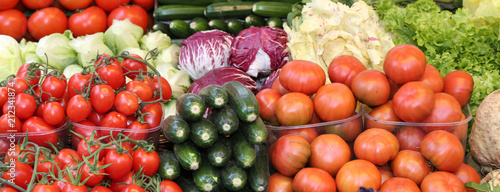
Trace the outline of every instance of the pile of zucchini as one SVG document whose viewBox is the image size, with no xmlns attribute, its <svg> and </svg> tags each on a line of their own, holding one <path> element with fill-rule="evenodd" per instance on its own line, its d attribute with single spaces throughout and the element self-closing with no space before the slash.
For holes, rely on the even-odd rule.
<svg viewBox="0 0 500 192">
<path fill-rule="evenodd" d="M 162 132 L 169 142 L 174 143 L 171 151 L 160 152 L 160 176 L 164 179 L 175 180 L 184 191 L 254 191 L 261 192 L 267 190 L 269 183 L 269 172 L 268 157 L 265 142 L 268 134 L 264 122 L 259 118 L 260 111 L 258 102 L 253 93 L 241 83 L 234 81 L 226 83 L 222 86 L 210 85 L 200 90 L 198 95 L 191 93 L 184 94 L 176 100 L 177 115 L 167 117 L 165 122 L 166 126 L 162 128 Z M 203 117 L 207 108 L 212 108 L 207 118 Z"/>
<path fill-rule="evenodd" d="M 160 6 L 154 11 L 155 24 L 153 27 L 154 30 L 159 30 L 174 38 L 179 38 L 183 39 L 188 37 L 197 32 L 202 31 L 216 29 L 224 31 L 236 35 L 242 30 L 254 26 L 265 26 L 282 28 L 283 22 L 292 9 L 293 4 L 302 0 L 279 0 L 267 1 L 263 0 L 257 1 L 217 0 L 158 0 Z"/>
</svg>

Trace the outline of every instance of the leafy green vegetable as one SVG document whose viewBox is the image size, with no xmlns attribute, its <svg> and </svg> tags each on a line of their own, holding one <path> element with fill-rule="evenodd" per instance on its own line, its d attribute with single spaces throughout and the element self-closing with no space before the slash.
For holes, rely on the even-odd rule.
<svg viewBox="0 0 500 192">
<path fill-rule="evenodd" d="M 41 38 L 36 49 L 36 53 L 43 63 L 47 63 L 51 66 L 61 71 L 66 67 L 72 64 L 77 64 L 77 54 L 75 50 L 70 47 L 69 43 L 73 38 L 72 34 L 70 30 L 66 30 L 63 34 L 59 33 L 55 33 Z"/>
<path fill-rule="evenodd" d="M 30 63 L 35 62 L 40 63 L 41 61 L 41 60 L 36 54 L 36 49 L 38 45 L 38 43 L 37 42 L 27 41 L 23 38 L 19 43 L 20 52 L 21 52 L 22 63 Z"/>
<path fill-rule="evenodd" d="M 77 64 L 73 64 L 68 66 L 63 70 L 63 74 L 64 76 L 69 78 L 70 77 L 77 73 L 81 73 L 83 71 L 83 67 L 82 66 Z"/>
<path fill-rule="evenodd" d="M 0 48 L 0 80 L 4 80 L 8 75 L 15 74 L 22 64 L 21 54 L 20 51 L 18 42 L 13 38 L 9 36 L 5 35 L 0 35 Z"/>
<path fill-rule="evenodd" d="M 89 35 L 81 36 L 77 38 L 70 41 L 69 44 L 77 53 L 78 62 L 81 66 L 85 67 L 90 65 L 92 60 L 93 60 L 100 54 L 106 54 L 113 55 L 113 52 L 105 45 L 103 40 L 104 38 L 104 33 L 100 32 L 102 33 L 97 33 Z"/>
<path fill-rule="evenodd" d="M 140 48 L 139 41 L 143 35 L 143 29 L 139 26 L 132 23 L 128 20 L 114 20 L 112 25 L 105 31 L 104 36 L 104 43 L 110 48 L 113 53 L 118 54 L 122 52 L 126 48 Z"/>
<path fill-rule="evenodd" d="M 171 45 L 171 39 L 167 34 L 163 33 L 160 31 L 156 31 L 154 32 L 150 32 L 142 37 L 140 40 L 140 44 L 141 48 L 147 51 L 154 50 L 152 49 L 158 48 L 158 52 L 160 53 Z"/>
<path fill-rule="evenodd" d="M 478 183 L 480 184 L 473 182 L 468 182 L 464 185 L 468 188 L 477 190 L 475 191 L 478 192 L 496 192 L 500 191 L 500 186 L 498 186 L 498 185 L 493 188 L 493 191 L 490 184 L 491 183 Z"/>
</svg>

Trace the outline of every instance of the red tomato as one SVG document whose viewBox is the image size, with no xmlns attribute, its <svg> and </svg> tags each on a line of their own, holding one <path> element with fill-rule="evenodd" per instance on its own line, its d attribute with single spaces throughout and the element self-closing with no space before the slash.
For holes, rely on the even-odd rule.
<svg viewBox="0 0 500 192">
<path fill-rule="evenodd" d="M 329 78 L 332 83 L 335 82 L 346 84 L 350 89 L 352 80 L 356 75 L 365 70 L 366 70 L 366 68 L 356 57 L 348 55 L 342 55 L 337 57 L 333 60 L 332 61 L 329 66 L 328 71 Z"/>
<path fill-rule="evenodd" d="M 334 134 L 324 134 L 317 137 L 311 144 L 311 154 L 309 160 L 309 165 L 313 167 L 319 168 L 325 171 L 331 175 L 331 176 L 335 177 L 337 173 L 344 164 L 350 161 L 351 157 L 351 150 L 346 142 L 340 137 Z"/>
<path fill-rule="evenodd" d="M 111 111 L 105 116 L 101 125 L 103 127 L 112 128 L 116 128 L 125 129 L 127 126 L 127 117 L 124 115 L 120 113 L 115 111 Z M 120 131 L 115 129 L 104 129 L 100 130 L 100 135 L 101 137 L 106 136 L 108 136 L 112 134 L 112 137 L 115 138 L 117 137 Z M 107 138 L 103 141 L 108 141 L 112 138 Z"/>
<path fill-rule="evenodd" d="M 93 188 L 90 192 L 113 192 L 112 190 L 106 187 L 101 186 L 97 186 Z"/>
<path fill-rule="evenodd" d="M 106 84 L 110 86 L 115 90 L 116 90 L 122 87 L 125 83 L 125 77 L 123 74 L 121 67 L 111 64 L 112 65 L 107 65 L 99 67 L 97 71 L 102 80 L 106 82 Z"/>
<path fill-rule="evenodd" d="M 365 123 L 365 127 L 366 129 L 373 128 L 380 128 L 385 129 L 390 132 L 392 132 L 399 126 L 397 125 L 391 125 L 390 122 L 401 122 L 400 118 L 395 113 L 392 101 L 389 101 L 377 107 L 368 113 L 370 117 L 367 118 Z M 387 123 L 383 123 L 379 122 L 380 120 L 384 121 L 388 121 Z"/>
<path fill-rule="evenodd" d="M 274 81 L 271 89 L 273 89 L 274 90 L 282 95 L 284 95 L 290 92 L 290 91 L 284 88 L 281 84 L 279 80 L 279 78 Z"/>
<path fill-rule="evenodd" d="M 462 108 L 466 105 L 467 105 L 471 97 L 471 95 L 473 91 L 474 81 L 472 77 L 469 73 L 462 71 L 455 71 L 448 73 L 444 78 L 444 87 L 443 91 L 455 97 L 460 104 Z"/>
<path fill-rule="evenodd" d="M 308 123 L 311 119 L 313 115 L 314 111 L 313 101 L 306 95 L 302 93 L 298 92 L 291 92 L 281 97 L 276 101 L 276 105 L 275 114 L 278 121 L 281 125 L 286 126 L 303 125 Z"/>
<path fill-rule="evenodd" d="M 138 121 L 135 120 L 130 123 L 127 128 L 130 134 L 128 134 L 129 138 L 136 140 L 147 140 L 148 136 L 148 132 L 147 132 L 150 128 L 148 123 L 145 123 L 143 124 Z M 135 144 L 132 145 L 135 146 Z"/>
<path fill-rule="evenodd" d="M 8 92 L 9 92 L 7 87 L 0 87 L 0 106 L 2 106 L 3 108 L 4 104 L 8 101 Z M 11 94 L 12 96 L 12 93 Z"/>
<path fill-rule="evenodd" d="M 35 10 L 47 7 L 53 4 L 55 0 L 21 0 L 21 1 L 24 5 L 25 6 L 30 9 Z"/>
<path fill-rule="evenodd" d="M 142 167 L 142 174 L 152 177 L 157 171 L 159 167 L 160 161 L 158 153 L 155 151 L 148 152 L 144 150 L 141 147 L 134 152 L 133 159 L 133 171 L 135 172 L 139 172 L 139 171 Z"/>
<path fill-rule="evenodd" d="M 459 192 L 466 191 L 466 188 L 463 182 L 456 176 L 451 173 L 443 171 L 439 171 L 431 173 L 425 177 L 420 186 L 420 188 L 422 192 L 434 192 L 438 191 L 443 192 Z"/>
<path fill-rule="evenodd" d="M 81 179 L 82 181 L 88 179 L 84 184 L 87 186 L 92 187 L 98 185 L 104 178 L 105 174 L 104 169 L 100 169 L 96 170 L 91 169 L 92 166 L 89 166 L 86 162 L 81 168 L 82 172 L 81 173 Z M 99 161 L 98 161 L 94 164 L 94 158 L 90 158 L 89 161 L 90 165 L 95 165 L 98 168 L 103 166 L 103 164 Z"/>
<path fill-rule="evenodd" d="M 444 81 L 443 83 L 443 78 L 440 73 L 434 66 L 427 64 L 426 67 L 424 75 L 418 80 L 421 81 L 430 86 L 434 92 L 434 93 L 438 93 L 443 91 Z"/>
<path fill-rule="evenodd" d="M 98 66 L 102 67 L 106 65 L 112 65 L 119 68 L 119 70 L 123 72 L 122 69 L 120 62 L 115 58 L 112 58 L 112 56 L 108 54 L 102 54 L 101 56 L 100 54 L 96 62 L 95 60 L 95 65 L 100 65 Z"/>
<path fill-rule="evenodd" d="M 86 192 L 88 191 L 85 185 L 78 185 L 68 184 L 65 186 L 64 187 L 61 192 Z"/>
<path fill-rule="evenodd" d="M 399 150 L 399 144 L 397 138 L 390 132 L 384 129 L 376 128 L 371 128 L 373 129 L 368 129 L 361 133 L 356 139 L 354 143 L 354 152 L 357 158 L 367 160 L 374 164 L 378 165 L 382 165 L 395 158 Z"/>
<path fill-rule="evenodd" d="M 33 166 L 35 158 L 34 153 L 34 151 L 26 149 L 25 149 L 21 151 L 19 144 L 15 144 L 13 152 L 11 149 L 6 155 L 6 158 L 4 159 L 4 163 L 12 165 L 13 166 L 15 166 L 15 164 L 11 164 L 9 163 L 13 163 L 13 161 L 18 161 L 19 157 L 21 159 L 26 159 L 26 160 L 30 166 L 31 167 Z M 20 157 L 19 155 L 20 153 Z"/>
<path fill-rule="evenodd" d="M 61 99 L 66 91 L 66 80 L 58 78 L 58 77 L 50 75 L 51 76 L 47 76 L 44 80 L 41 85 L 42 95 L 42 100 L 45 101 L 49 101 L 50 98 Z"/>
<path fill-rule="evenodd" d="M 68 28 L 72 31 L 75 38 L 81 36 L 98 33 L 99 32 L 104 32 L 107 28 L 107 14 L 101 8 L 96 6 L 91 6 L 93 7 L 86 8 L 84 11 L 75 13 L 70 16 L 68 22 Z M 67 1 L 71 1 L 80 2 L 79 0 L 64 0 Z"/>
<path fill-rule="evenodd" d="M 393 48 L 387 52 L 383 66 L 384 70 L 387 75 L 389 79 L 398 84 L 403 84 L 412 81 L 417 81 L 424 75 L 427 64 L 425 54 L 417 47 L 413 45 L 407 44 L 403 44 Z"/>
<path fill-rule="evenodd" d="M 438 170 L 443 171 L 447 171 L 451 172 L 457 170 L 463 161 L 465 153 L 462 145 L 460 141 L 451 133 L 446 131 L 441 130 L 437 130 L 427 134 L 422 141 L 420 150 L 423 156 L 431 162 Z"/>
<path fill-rule="evenodd" d="M 88 117 L 87 118 L 88 120 L 97 126 L 100 126 L 102 123 L 102 121 L 106 115 L 105 113 L 98 113 L 93 110 L 92 110 Z"/>
<path fill-rule="evenodd" d="M 149 115 L 144 116 L 144 120 L 149 124 L 151 128 L 154 128 L 159 126 L 163 118 L 163 111 L 162 104 L 158 103 L 151 103 L 153 104 L 148 104 L 141 109 L 141 113 L 149 113 Z"/>
<path fill-rule="evenodd" d="M 342 123 L 324 126 L 323 128 L 327 134 L 334 134 L 338 135 L 342 138 L 347 142 L 351 142 L 355 140 L 359 134 L 363 131 L 363 120 L 361 116 L 359 116 L 349 121 Z M 354 116 L 358 114 L 354 112 L 350 118 Z"/>
<path fill-rule="evenodd" d="M 81 93 L 84 91 L 84 87 L 85 88 L 89 85 L 86 83 L 90 80 L 91 76 L 91 74 L 84 75 L 80 73 L 77 73 L 70 77 L 70 78 L 68 81 L 68 93 L 70 98 L 77 94 L 78 92 Z"/>
<path fill-rule="evenodd" d="M 276 118 L 275 113 L 277 100 L 281 97 L 281 94 L 272 89 L 267 88 L 269 89 L 264 89 L 258 92 L 256 95 L 257 100 L 259 104 L 260 111 L 260 115 L 263 120 L 270 121 L 276 120 Z"/>
<path fill-rule="evenodd" d="M 122 91 L 117 94 L 114 101 L 114 105 L 118 112 L 119 112 L 125 115 L 131 115 L 133 114 L 138 110 L 139 106 L 139 101 L 137 96 L 131 92 L 127 91 Z"/>
<path fill-rule="evenodd" d="M 126 5 L 130 3 L 130 0 L 95 0 L 95 3 L 105 11 L 108 12 L 110 12 L 116 8 L 117 8 L 120 6 Z"/>
<path fill-rule="evenodd" d="M 303 137 L 310 143 L 312 143 L 314 139 L 318 136 L 318 132 L 317 132 L 315 127 L 310 128 L 292 129 L 287 129 L 279 130 L 279 135 L 280 137 L 288 134 L 299 135 Z"/>
<path fill-rule="evenodd" d="M 127 153 L 122 154 L 118 153 L 115 149 L 112 149 L 107 152 L 104 158 L 104 164 L 113 164 L 103 170 L 108 174 L 107 177 L 114 181 L 120 181 L 125 178 L 131 171 L 132 170 L 133 162 L 132 156 L 131 156 Z"/>
<path fill-rule="evenodd" d="M 22 130 L 24 133 L 28 132 L 33 134 L 28 137 L 29 141 L 37 144 L 44 147 L 50 147 L 49 143 L 51 143 L 55 145 L 58 141 L 58 134 L 57 132 L 49 132 L 51 131 L 55 129 L 54 126 L 47 124 L 42 118 L 34 116 L 32 116 L 24 122 L 23 127 L 22 125 Z M 36 132 L 38 132 L 48 132 L 50 133 L 46 133 L 42 134 Z M 36 133 L 38 134 L 36 136 L 35 133 Z"/>
<path fill-rule="evenodd" d="M 7 0 L 9 1 L 5 0 L 7 1 L 0 1 L 0 11 L 9 10 L 7 9 L 12 9 L 18 4 L 19 0 Z"/>
<path fill-rule="evenodd" d="M 109 187 L 113 192 L 120 191 L 126 186 L 124 185 L 130 184 L 135 182 L 135 180 L 133 178 L 133 172 L 129 172 L 125 178 L 119 181 L 117 181 L 111 180 Z"/>
<path fill-rule="evenodd" d="M 93 87 L 92 88 L 90 94 L 90 100 L 94 109 L 97 113 L 105 113 L 109 111 L 113 106 L 115 98 L 115 93 L 112 86 L 108 85 L 97 85 Z"/>
<path fill-rule="evenodd" d="M 353 94 L 349 88 L 345 85 L 340 83 L 331 83 L 323 86 L 318 90 L 314 98 L 314 111 L 318 117 L 324 121 L 332 121 L 344 119 L 349 117 L 353 114 L 356 107 L 356 100 Z"/>
<path fill-rule="evenodd" d="M 15 115 L 20 119 L 26 119 L 30 117 L 35 113 L 36 109 L 36 102 L 34 97 L 26 93 L 20 93 L 15 96 L 14 104 L 15 108 Z"/>
<path fill-rule="evenodd" d="M 148 13 L 141 7 L 137 5 L 131 5 L 129 6 L 122 6 L 114 9 L 108 16 L 108 27 L 109 27 L 113 24 L 114 20 L 125 20 L 127 19 L 134 24 L 139 26 L 143 28 L 143 32 L 146 32 L 148 28 L 149 22 Z"/>
<path fill-rule="evenodd" d="M 40 155 L 37 164 L 37 173 L 45 173 L 47 174 L 52 173 L 56 176 L 58 175 L 59 171 L 55 166 L 60 166 L 61 164 L 60 160 L 57 158 L 53 158 L 53 160 L 51 161 L 47 160 L 45 156 L 44 155 Z M 49 174 L 48 177 L 48 178 L 52 178 Z M 41 178 L 40 175 L 39 178 Z"/>
<path fill-rule="evenodd" d="M 162 99 L 166 101 L 170 99 L 172 95 L 172 91 L 171 87 L 169 83 L 164 77 L 160 77 L 160 81 L 159 81 L 157 76 L 155 76 L 152 81 L 153 85 L 154 88 L 152 89 L 153 95 L 156 90 L 161 90 L 162 94 Z M 155 99 L 159 99 L 160 97 L 159 93 L 158 95 L 153 98 Z M 161 87 L 160 89 L 160 85 L 159 82 L 161 82 Z"/>
<path fill-rule="evenodd" d="M 71 121 L 75 122 L 79 122 L 83 120 L 88 117 L 92 109 L 92 106 L 89 101 L 84 98 L 81 94 L 78 94 L 74 96 L 69 100 L 68 105 L 66 112 L 67 116 Z"/>
<path fill-rule="evenodd" d="M 281 70 L 279 76 L 279 80 L 281 84 L 284 88 L 293 92 L 300 92 L 309 95 L 316 93 L 321 86 L 325 85 L 326 80 L 326 76 L 324 70 L 317 64 L 309 61 L 301 60 L 293 60 L 285 64 Z"/>
<path fill-rule="evenodd" d="M 416 183 L 411 180 L 406 178 L 395 177 L 389 179 L 381 186 L 380 191 L 381 192 L 420 192 L 420 190 Z"/>
<path fill-rule="evenodd" d="M 351 88 L 354 95 L 360 102 L 365 104 L 369 106 L 376 106 L 381 105 L 387 102 L 389 98 L 390 94 L 390 85 L 389 81 L 386 76 L 382 72 L 375 70 L 366 70 L 361 72 L 352 79 Z"/>
<path fill-rule="evenodd" d="M 292 192 L 293 190 L 293 179 L 294 178 L 285 176 L 279 173 L 275 173 L 271 175 L 269 179 L 269 186 L 267 192 Z"/>
<path fill-rule="evenodd" d="M 65 121 L 66 117 L 64 108 L 62 106 L 59 102 L 53 101 L 48 103 L 47 103 L 43 111 L 43 117 L 46 122 L 51 125 L 57 125 Z"/>
<path fill-rule="evenodd" d="M 274 168 L 282 174 L 286 176 L 291 176 L 295 175 L 298 171 L 306 165 L 311 154 L 310 144 L 304 137 L 297 135 L 284 135 L 278 139 L 274 145 L 272 156 L 272 161 Z"/>
<path fill-rule="evenodd" d="M 26 79 L 19 77 L 15 77 L 8 82 L 7 87 L 8 88 L 14 89 L 14 92 L 17 96 L 17 94 L 22 93 L 27 90 L 29 89 L 29 85 Z"/>
<path fill-rule="evenodd" d="M 182 190 L 178 184 L 173 181 L 169 180 L 165 180 L 161 182 L 160 181 L 159 192 L 182 192 Z"/>
<path fill-rule="evenodd" d="M 17 190 L 13 188 L 9 187 L 2 187 L 1 189 L 0 187 L 0 192 L 17 192 Z"/>
<path fill-rule="evenodd" d="M 14 2 L 19 0 L 3 0 L 5 1 L 0 1 L 0 10 L 2 10 L 0 13 L 0 34 L 10 36 L 19 41 L 26 35 L 27 29 L 27 19 L 25 15 L 20 11 L 15 9 L 6 10 L 5 7 L 9 5 L 1 5 L 6 3 L 7 2 Z"/>
<path fill-rule="evenodd" d="M 146 75 L 147 69 L 147 65 L 144 63 L 131 59 L 126 59 L 121 62 L 123 71 L 124 74 L 131 79 L 134 79 L 137 75 L 138 77 L 139 73 L 138 71 L 140 70 L 144 71 L 140 74 Z M 138 59 L 143 59 L 142 57 L 136 54 L 130 54 L 130 56 L 131 56 Z"/>
<path fill-rule="evenodd" d="M 84 120 L 80 122 L 74 124 L 73 128 L 73 132 L 74 132 L 82 136 L 83 136 L 83 138 L 90 137 L 93 133 L 95 138 L 99 138 L 100 136 L 100 132 L 92 128 L 92 126 L 96 126 L 96 125 L 88 120 Z M 71 139 L 73 146 L 77 146 L 79 142 L 83 139 L 77 135 L 76 134 L 72 134 L 71 137 Z"/>
<path fill-rule="evenodd" d="M 407 150 L 401 150 L 397 155 L 391 163 L 391 167 L 394 175 L 398 177 L 408 178 L 413 181 L 419 186 L 425 176 L 429 174 L 432 170 L 431 164 L 430 166 L 424 157 L 421 153 L 415 151 Z"/>
<path fill-rule="evenodd" d="M 27 71 L 23 71 L 25 72 L 18 73 L 20 74 L 16 76 L 19 77 L 26 79 L 26 81 L 29 85 L 34 86 L 32 85 L 36 85 L 38 84 L 40 79 L 40 75 L 38 71 L 38 74 L 32 75 L 34 74 L 28 74 L 31 72 Z"/>
<path fill-rule="evenodd" d="M 462 163 L 456 171 L 452 172 L 455 175 L 463 181 L 463 183 L 471 182 L 480 183 L 481 181 L 481 179 L 477 171 L 469 165 Z M 467 192 L 475 192 L 475 190 L 473 189 L 467 189 Z"/>
<path fill-rule="evenodd" d="M 10 114 L 8 113 L 4 114 L 0 117 L 0 133 L 6 133 L 14 131 L 17 133 L 21 132 L 22 123 L 21 123 L 20 119 L 15 116 L 8 115 Z"/>
<path fill-rule="evenodd" d="M 435 93 L 435 103 L 430 115 L 420 122 L 423 123 L 448 123 L 461 121 L 460 120 L 462 116 L 462 113 L 460 105 L 456 99 L 452 96 L 446 93 Z M 446 130 L 452 132 L 455 126 L 423 126 L 421 127 L 426 133 L 430 132 L 434 130 Z"/>
<path fill-rule="evenodd" d="M 399 89 L 395 94 L 393 98 L 393 103 L 394 109 L 398 117 L 402 120 L 408 122 L 419 122 L 426 118 L 432 111 L 434 107 L 435 101 L 435 97 L 434 93 L 430 87 L 426 83 L 415 81 L 417 82 L 410 82 L 403 85 Z"/>
<path fill-rule="evenodd" d="M 142 7 L 147 11 L 151 10 L 153 8 L 154 4 L 154 0 L 132 0 L 132 4 L 136 4 Z"/>
<path fill-rule="evenodd" d="M 334 178 L 327 172 L 321 169 L 317 168 L 303 168 L 296 174 L 293 180 L 293 188 L 295 192 L 300 192 L 325 191 L 336 191 L 336 187 Z"/>
<path fill-rule="evenodd" d="M 126 90 L 131 92 L 135 94 L 141 101 L 150 101 L 152 98 L 153 94 L 153 90 L 151 90 L 151 87 L 144 83 L 140 81 L 131 81 L 126 84 Z"/>
<path fill-rule="evenodd" d="M 381 165 L 383 166 L 378 166 L 379 172 L 380 170 L 381 178 L 381 184 L 383 185 L 385 181 L 387 181 L 389 179 L 394 177 L 394 176 L 391 169 L 389 165 Z"/>
<path fill-rule="evenodd" d="M 81 162 L 82 160 L 82 159 L 75 150 L 67 148 L 65 148 L 60 150 L 56 157 L 60 162 L 60 167 L 63 167 L 71 162 Z"/>
<path fill-rule="evenodd" d="M 100 146 L 98 145 L 94 145 L 88 146 L 87 142 L 90 141 L 90 137 L 86 137 L 86 138 L 81 140 L 78 145 L 77 148 L 77 152 L 80 157 L 86 157 L 90 155 L 90 154 L 95 152 L 96 150 L 100 148 Z M 100 156 L 103 154 L 102 152 L 98 155 Z M 93 139 L 96 140 L 96 138 Z M 89 150 L 90 148 L 90 152 Z"/>
<path fill-rule="evenodd" d="M 58 2 L 66 9 L 70 10 L 71 11 L 79 10 L 84 9 L 88 7 L 92 4 L 93 0 L 59 0 Z"/>
<path fill-rule="evenodd" d="M 338 191 L 347 192 L 357 192 L 362 185 L 366 188 L 372 188 L 376 190 L 380 189 L 381 183 L 381 177 L 380 172 L 376 166 L 368 161 L 359 159 L 348 162 L 338 171 L 336 179 L 336 183 Z"/>
<path fill-rule="evenodd" d="M 13 180 L 14 184 L 24 189 L 27 189 L 27 184 L 30 183 L 31 179 L 32 179 L 33 171 L 32 167 L 26 164 L 24 164 L 16 160 L 14 165 L 15 169 L 10 169 L 7 171 L 3 172 L 2 177 L 2 178 L 6 180 L 11 181 Z M 14 170 L 14 173 L 10 172 Z"/>
<path fill-rule="evenodd" d="M 120 192 L 145 192 L 145 190 L 140 186 L 136 184 L 131 183 L 133 184 L 128 184 L 124 186 Z"/>
<path fill-rule="evenodd" d="M 398 140 L 400 148 L 400 150 L 412 150 L 418 152 L 420 152 L 420 146 L 425 134 L 420 128 L 411 126 L 406 126 L 399 128 L 395 133 L 395 135 Z"/>
<path fill-rule="evenodd" d="M 27 25 L 29 33 L 37 40 L 38 40 L 45 36 L 55 33 L 63 33 L 67 28 L 68 23 L 66 15 L 60 9 L 53 7 L 46 7 L 48 8 L 41 9 L 37 11 L 30 16 L 28 20 L 28 25 Z"/>
</svg>

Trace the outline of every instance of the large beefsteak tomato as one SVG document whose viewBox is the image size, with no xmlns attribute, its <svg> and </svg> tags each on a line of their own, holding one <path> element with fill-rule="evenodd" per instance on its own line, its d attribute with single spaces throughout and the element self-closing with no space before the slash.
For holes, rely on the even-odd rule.
<svg viewBox="0 0 500 192">
<path fill-rule="evenodd" d="M 284 135 L 278 139 L 274 145 L 272 153 L 272 161 L 274 168 L 282 174 L 286 176 L 293 176 L 301 169 L 306 165 L 311 154 L 310 144 L 304 137 L 297 135 Z"/>
</svg>

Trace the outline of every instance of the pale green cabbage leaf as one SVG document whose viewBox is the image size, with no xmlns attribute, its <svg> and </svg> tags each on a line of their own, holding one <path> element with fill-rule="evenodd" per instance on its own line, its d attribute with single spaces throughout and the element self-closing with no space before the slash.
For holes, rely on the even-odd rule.
<svg viewBox="0 0 500 192">
<path fill-rule="evenodd" d="M 16 74 L 18 69 L 23 65 L 22 61 L 19 45 L 17 41 L 13 38 L 9 36 L 5 35 L 0 35 L 0 48 L 0 80 L 2 80 L 9 76 L 9 75 Z"/>
<path fill-rule="evenodd" d="M 104 36 L 104 42 L 107 46 L 113 53 L 118 55 L 120 53 L 126 48 L 140 48 L 139 41 L 143 35 L 143 29 L 139 26 L 132 23 L 127 19 L 125 20 L 114 20 L 112 25 L 105 31 Z"/>
<path fill-rule="evenodd" d="M 59 33 L 54 33 L 50 35 L 41 38 L 36 49 L 36 53 L 43 63 L 47 63 L 48 65 L 53 67 L 60 71 L 64 71 L 64 68 L 72 64 L 77 64 L 77 54 L 75 50 L 70 47 L 69 43 L 73 37 L 71 31 L 67 30 L 63 34 Z"/>
<path fill-rule="evenodd" d="M 77 38 L 70 41 L 69 44 L 77 53 L 78 62 L 81 66 L 85 67 L 93 64 L 92 61 L 96 59 L 98 55 L 102 54 L 106 54 L 113 55 L 113 52 L 105 45 L 103 40 L 104 38 L 104 33 L 100 32 L 101 33 L 97 33 L 89 35 L 81 36 Z"/>
</svg>

